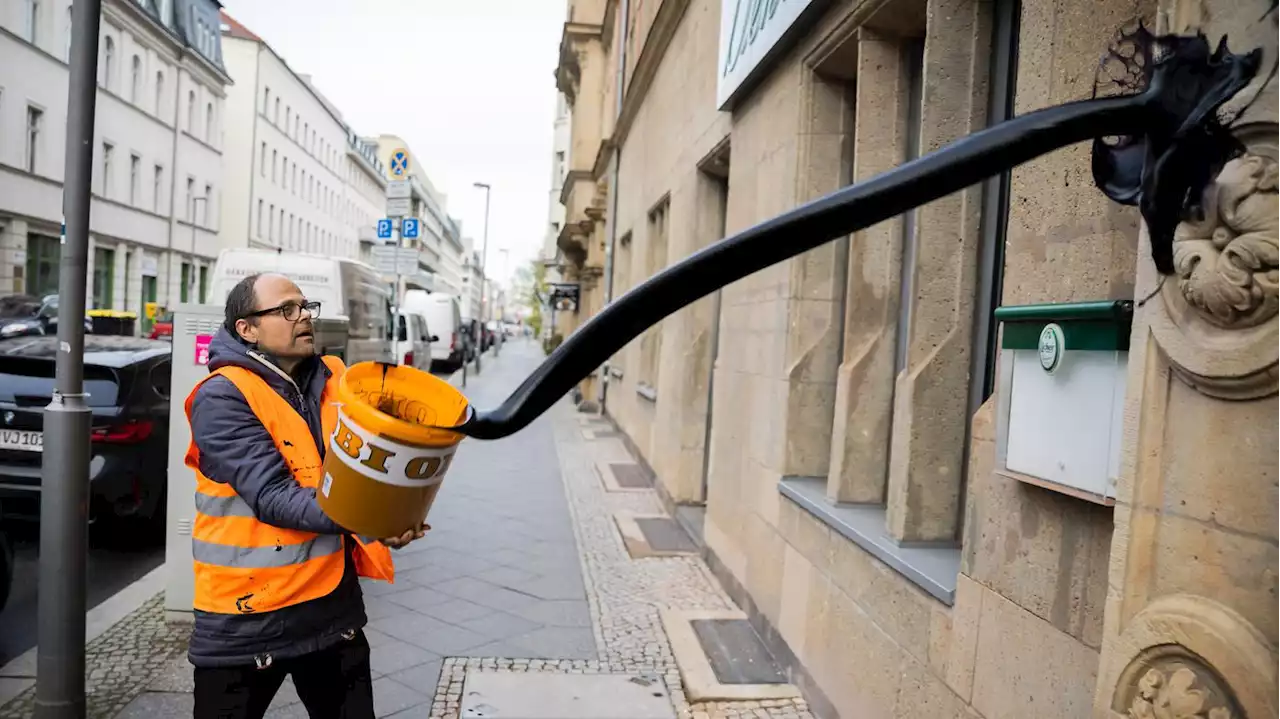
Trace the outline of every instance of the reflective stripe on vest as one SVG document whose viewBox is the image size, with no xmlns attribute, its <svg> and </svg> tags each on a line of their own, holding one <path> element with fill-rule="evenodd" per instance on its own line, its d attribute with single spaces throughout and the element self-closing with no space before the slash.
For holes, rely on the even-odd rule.
<svg viewBox="0 0 1280 719">
<path fill-rule="evenodd" d="M 324 535 L 275 527 L 257 520 L 250 505 L 227 484 L 205 476 L 199 471 L 199 452 L 193 440 L 188 450 L 185 463 L 196 473 L 196 515 L 192 531 L 192 555 L 196 576 L 195 609 L 218 613 L 249 613 L 270 611 L 327 595 L 337 587 L 345 570 L 342 535 Z M 209 375 L 225 377 L 235 385 L 272 438 L 294 478 L 302 487 L 317 488 L 322 474 L 321 455 L 305 419 L 261 377 L 244 368 L 222 367 Z M 352 551 L 359 574 L 390 581 L 394 572 L 389 550 L 382 544 L 358 538 Z M 332 401 L 345 368 L 337 358 L 322 358 L 332 373 L 321 396 L 322 437 L 326 439 L 336 430 L 337 410 Z M 188 419 L 197 390 L 207 377 L 195 387 L 185 402 Z"/>
</svg>

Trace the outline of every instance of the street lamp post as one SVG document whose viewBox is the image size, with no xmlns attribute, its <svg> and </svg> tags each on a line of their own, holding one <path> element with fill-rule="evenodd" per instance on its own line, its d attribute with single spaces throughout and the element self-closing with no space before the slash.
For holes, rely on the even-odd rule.
<svg viewBox="0 0 1280 719">
<path fill-rule="evenodd" d="M 86 304 L 86 283 L 101 0 L 77 0 L 73 5 L 63 210 L 64 228 L 59 285 L 59 313 L 55 392 L 44 412 L 43 437 L 50 451 L 44 453 L 42 467 L 41 517 L 38 572 L 37 671 L 34 716 L 38 719 L 78 719 L 85 716 L 85 632 L 89 454 L 92 416 L 83 392 L 84 316 Z"/>
<path fill-rule="evenodd" d="M 479 373 L 481 362 L 480 358 L 483 348 L 483 340 L 486 329 L 486 322 L 484 317 L 486 308 L 486 287 L 487 281 L 486 266 L 487 258 L 490 214 L 489 216 L 491 188 L 487 183 L 475 182 L 474 187 L 485 190 L 484 228 L 482 238 L 483 244 L 480 267 L 481 275 L 480 316 L 480 350 L 476 354 L 476 366 Z M 495 357 L 498 351 L 495 343 Z"/>
</svg>

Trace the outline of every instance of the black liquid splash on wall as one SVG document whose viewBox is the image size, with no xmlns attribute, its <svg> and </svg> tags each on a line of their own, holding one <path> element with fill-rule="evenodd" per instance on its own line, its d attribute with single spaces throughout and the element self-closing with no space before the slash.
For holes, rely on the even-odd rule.
<svg viewBox="0 0 1280 719">
<path fill-rule="evenodd" d="M 964 188 L 1067 145 L 1095 139 L 1093 168 L 1096 184 L 1112 200 L 1139 207 L 1152 237 L 1153 261 L 1161 273 L 1172 273 L 1172 235 L 1180 220 L 1195 215 L 1201 190 L 1239 149 L 1216 118 L 1219 107 L 1248 84 L 1261 65 L 1261 49 L 1241 55 L 1229 53 L 1224 39 L 1212 52 L 1204 35 L 1154 37 L 1140 27 L 1125 67 L 1134 80 L 1111 97 L 1098 97 L 1037 111 L 981 131 L 885 173 L 837 191 L 704 248 L 646 280 L 595 315 L 564 342 L 497 409 L 474 412 L 456 431 L 478 439 L 499 439 L 523 429 L 625 345 L 664 318 L 703 297 L 750 274 Z"/>
</svg>

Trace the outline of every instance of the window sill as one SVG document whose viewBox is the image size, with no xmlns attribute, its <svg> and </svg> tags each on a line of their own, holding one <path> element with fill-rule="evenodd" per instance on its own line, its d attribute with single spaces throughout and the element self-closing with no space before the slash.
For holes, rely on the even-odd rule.
<svg viewBox="0 0 1280 719">
<path fill-rule="evenodd" d="M 656 402 L 657 394 L 656 389 L 649 385 L 643 382 L 636 385 L 636 394 L 639 396 L 652 402 Z"/>
<path fill-rule="evenodd" d="M 808 477 L 784 477 L 779 484 L 779 492 L 841 535 L 886 564 L 923 590 L 948 606 L 953 605 L 960 566 L 961 551 L 958 547 L 936 546 L 901 546 L 885 530 L 886 509 L 882 506 L 830 502 L 825 495 L 826 478 Z"/>
</svg>

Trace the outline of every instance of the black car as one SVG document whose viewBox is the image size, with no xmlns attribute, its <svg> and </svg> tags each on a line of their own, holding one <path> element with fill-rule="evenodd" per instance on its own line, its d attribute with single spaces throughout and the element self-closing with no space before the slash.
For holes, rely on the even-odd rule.
<svg viewBox="0 0 1280 719">
<path fill-rule="evenodd" d="M 0 339 L 57 334 L 59 303 L 57 295 L 49 295 L 41 299 L 30 295 L 10 295 L 0 299 Z M 92 319 L 87 316 L 83 319 L 86 333 L 92 333 Z"/>
<path fill-rule="evenodd" d="M 167 469 L 171 345 L 167 342 L 129 337 L 100 335 L 84 337 L 84 388 L 92 415 L 91 453 L 89 474 L 91 519 L 109 524 L 121 519 L 153 529 L 163 528 Z M 0 340 L 0 507 L 9 518 L 38 519 L 43 447 L 42 416 L 54 390 L 56 337 L 42 336 Z"/>
</svg>

